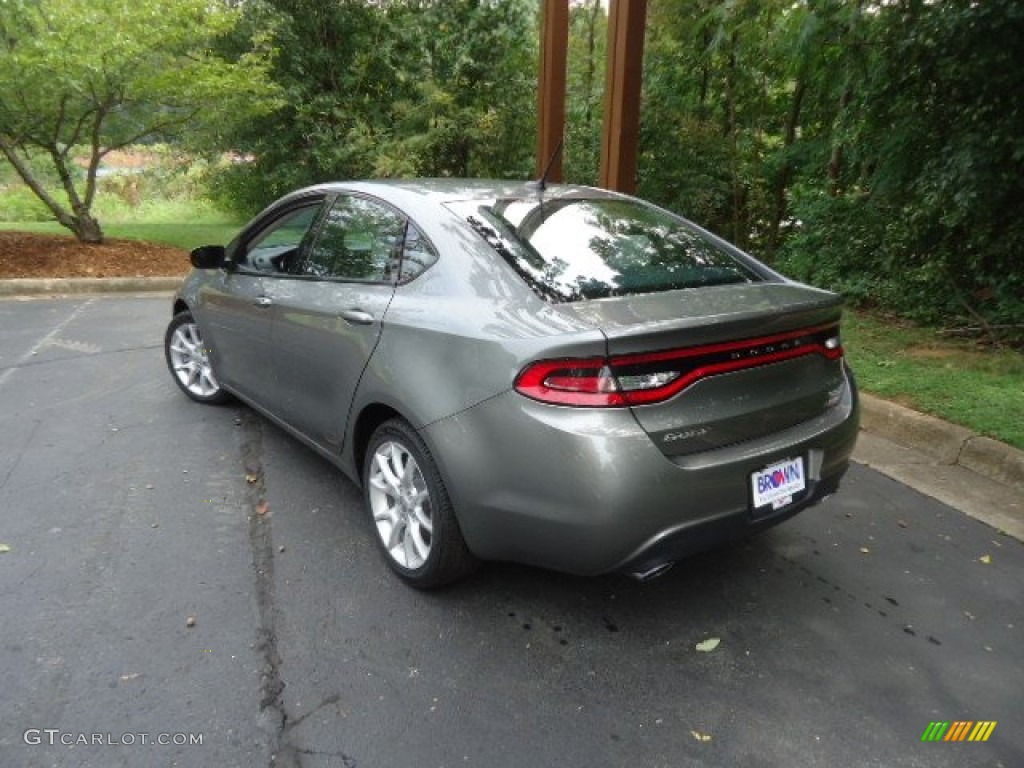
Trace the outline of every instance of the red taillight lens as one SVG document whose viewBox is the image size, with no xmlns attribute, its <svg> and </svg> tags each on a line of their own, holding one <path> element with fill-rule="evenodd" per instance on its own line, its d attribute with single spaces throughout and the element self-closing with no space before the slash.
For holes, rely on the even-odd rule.
<svg viewBox="0 0 1024 768">
<path fill-rule="evenodd" d="M 545 360 L 531 364 L 520 373 L 515 382 L 515 390 L 528 397 L 552 404 L 594 407 L 617 407 L 651 404 L 667 400 L 702 378 L 765 365 L 816 353 L 834 361 L 844 356 L 837 326 L 827 326 L 747 340 L 649 353 L 600 358 Z"/>
<path fill-rule="evenodd" d="M 628 404 L 618 390 L 618 386 L 605 358 L 601 358 L 550 360 L 533 363 L 521 372 L 515 383 L 516 390 L 522 394 L 543 402 L 566 405 L 616 407 Z"/>
</svg>

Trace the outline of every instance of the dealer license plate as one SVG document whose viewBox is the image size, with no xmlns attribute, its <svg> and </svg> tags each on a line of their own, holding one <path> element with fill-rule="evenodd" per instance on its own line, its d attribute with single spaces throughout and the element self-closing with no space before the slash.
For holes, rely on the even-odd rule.
<svg viewBox="0 0 1024 768">
<path fill-rule="evenodd" d="M 806 488 L 806 484 L 803 457 L 781 461 L 751 475 L 753 495 L 753 505 L 756 510 L 770 505 L 773 510 L 780 509 L 793 501 L 793 496 Z"/>
</svg>

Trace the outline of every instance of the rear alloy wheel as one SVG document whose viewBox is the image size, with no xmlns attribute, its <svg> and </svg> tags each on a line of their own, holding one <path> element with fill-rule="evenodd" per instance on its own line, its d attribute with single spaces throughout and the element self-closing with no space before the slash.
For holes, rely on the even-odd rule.
<svg viewBox="0 0 1024 768">
<path fill-rule="evenodd" d="M 407 423 L 398 418 L 380 425 L 370 439 L 363 472 L 365 502 L 380 546 L 391 568 L 412 586 L 422 589 L 437 587 L 453 582 L 472 571 L 477 564 L 464 541 L 441 477 L 423 441 Z"/>
<path fill-rule="evenodd" d="M 165 356 L 168 367 L 176 383 L 193 400 L 203 403 L 222 403 L 228 399 L 228 394 L 222 390 L 215 377 L 206 347 L 198 326 L 189 312 L 182 312 L 174 316 L 168 327 L 165 336 Z"/>
</svg>

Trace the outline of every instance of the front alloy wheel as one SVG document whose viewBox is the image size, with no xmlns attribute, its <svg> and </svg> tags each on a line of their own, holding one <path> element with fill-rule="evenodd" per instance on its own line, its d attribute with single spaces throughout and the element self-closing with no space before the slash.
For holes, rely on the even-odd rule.
<svg viewBox="0 0 1024 768">
<path fill-rule="evenodd" d="M 227 395 L 221 388 L 216 379 L 209 359 L 208 350 L 204 344 L 200 330 L 189 312 L 181 312 L 174 317 L 168 327 L 165 337 L 165 356 L 168 367 L 176 383 L 191 399 L 205 403 L 218 403 L 227 400 Z"/>
<path fill-rule="evenodd" d="M 437 467 L 422 439 L 407 422 L 396 418 L 381 424 L 370 437 L 363 469 L 364 499 L 380 546 L 390 567 L 410 585 L 422 589 L 437 587 L 453 582 L 473 570 L 477 563 L 464 541 L 448 495 Z"/>
</svg>

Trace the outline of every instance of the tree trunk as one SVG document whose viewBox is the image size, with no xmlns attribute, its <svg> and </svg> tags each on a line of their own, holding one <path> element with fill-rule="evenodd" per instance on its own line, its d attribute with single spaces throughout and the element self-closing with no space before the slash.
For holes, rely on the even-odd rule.
<svg viewBox="0 0 1024 768">
<path fill-rule="evenodd" d="M 90 244 L 101 244 L 104 240 L 104 236 L 98 220 L 87 210 L 82 210 L 76 216 L 72 217 L 70 225 L 62 221 L 61 223 L 68 227 L 75 235 L 80 242 Z"/>
<path fill-rule="evenodd" d="M 842 177 L 844 154 L 844 142 L 840 141 L 834 141 L 827 169 L 830 192 L 832 196 L 838 196 L 842 191 Z M 848 86 L 842 94 L 837 117 L 833 122 L 834 130 L 836 126 L 841 126 L 845 120 L 845 114 L 852 100 L 853 93 Z"/>
<path fill-rule="evenodd" d="M 781 167 L 775 190 L 774 213 L 770 228 L 769 246 L 772 253 L 777 249 L 780 236 L 781 224 L 787 213 L 787 195 L 788 187 L 792 174 L 792 164 L 787 156 Z M 795 141 L 797 128 L 804 98 L 806 91 L 806 78 L 802 72 L 797 81 L 784 133 L 784 151 L 788 151 Z"/>
<path fill-rule="evenodd" d="M 86 243 L 103 243 L 103 234 L 99 223 L 90 211 L 90 206 L 83 203 L 74 195 L 74 214 L 70 213 L 51 196 L 35 176 L 27 162 L 19 155 L 16 147 L 0 136 L 0 151 L 11 164 L 27 187 L 43 202 L 53 215 L 55 220 L 73 233 L 79 241 Z M 66 182 L 70 185 L 70 175 L 66 168 L 58 167 L 58 172 Z"/>
<path fill-rule="evenodd" d="M 745 201 L 745 192 L 740 172 L 739 141 L 739 130 L 735 89 L 737 73 L 737 63 L 738 33 L 734 31 L 731 36 L 725 79 L 725 107 L 726 133 L 729 140 L 730 154 L 730 171 L 732 191 L 732 241 L 741 248 L 746 247 L 748 233 L 743 225 Z"/>
</svg>

